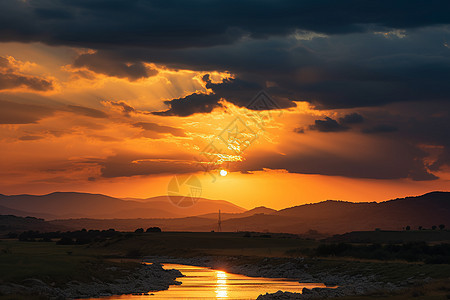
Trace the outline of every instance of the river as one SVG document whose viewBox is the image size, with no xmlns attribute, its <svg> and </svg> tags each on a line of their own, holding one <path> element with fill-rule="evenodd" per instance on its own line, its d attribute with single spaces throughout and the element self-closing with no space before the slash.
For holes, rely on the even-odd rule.
<svg viewBox="0 0 450 300">
<path fill-rule="evenodd" d="M 317 287 L 322 288 L 326 285 L 319 283 L 301 283 L 288 279 L 280 279 L 257 277 L 250 277 L 242 275 L 229 273 L 204 267 L 176 264 L 163 264 L 165 269 L 176 269 L 186 276 L 176 279 L 183 283 L 180 285 L 171 285 L 169 289 L 164 291 L 149 292 L 149 295 L 123 295 L 104 297 L 101 299 L 119 299 L 123 300 L 128 299 L 151 299 L 155 300 L 164 299 L 179 299 L 206 300 L 219 299 L 234 300 L 255 299 L 261 294 L 270 293 L 274 293 L 279 290 L 293 292 L 301 292 L 304 287 L 311 289 Z"/>
</svg>

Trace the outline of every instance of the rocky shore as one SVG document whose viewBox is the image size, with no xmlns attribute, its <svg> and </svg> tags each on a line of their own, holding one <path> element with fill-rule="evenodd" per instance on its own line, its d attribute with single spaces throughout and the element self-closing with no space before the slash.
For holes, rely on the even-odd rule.
<svg viewBox="0 0 450 300">
<path fill-rule="evenodd" d="M 273 294 L 260 295 L 258 299 L 320 299 L 346 296 L 370 294 L 381 292 L 394 292 L 399 290 L 408 284 L 397 285 L 381 282 L 374 276 L 370 276 L 338 274 L 331 274 L 327 272 L 311 273 L 309 270 L 311 266 L 302 258 L 292 258 L 287 260 L 278 258 L 266 258 L 256 263 L 249 263 L 241 264 L 233 258 L 201 257 L 187 258 L 152 257 L 147 257 L 145 261 L 155 261 L 163 263 L 185 264 L 226 270 L 231 273 L 240 274 L 253 277 L 284 278 L 294 279 L 301 283 L 324 283 L 328 288 L 303 289 L 302 294 L 279 291 Z"/>
<path fill-rule="evenodd" d="M 164 270 L 160 264 L 156 263 L 149 265 L 142 265 L 133 271 L 126 271 L 127 275 L 112 282 L 102 282 L 98 279 L 92 278 L 92 282 L 87 283 L 75 281 L 71 281 L 60 287 L 55 287 L 44 282 L 38 279 L 30 278 L 25 280 L 20 284 L 0 284 L 0 295 L 26 295 L 41 296 L 51 299 L 65 299 L 94 298 L 103 296 L 107 296 L 127 294 L 145 294 L 154 291 L 164 290 L 168 289 L 170 285 L 181 284 L 175 279 L 184 276 L 177 270 Z"/>
</svg>

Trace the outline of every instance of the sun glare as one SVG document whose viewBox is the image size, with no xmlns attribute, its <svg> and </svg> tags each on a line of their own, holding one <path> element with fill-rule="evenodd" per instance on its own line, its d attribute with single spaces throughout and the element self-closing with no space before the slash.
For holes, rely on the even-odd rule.
<svg viewBox="0 0 450 300">
<path fill-rule="evenodd" d="M 227 171 L 222 169 L 221 171 L 220 169 L 220 175 L 224 177 L 226 176 L 228 172 Z"/>
</svg>

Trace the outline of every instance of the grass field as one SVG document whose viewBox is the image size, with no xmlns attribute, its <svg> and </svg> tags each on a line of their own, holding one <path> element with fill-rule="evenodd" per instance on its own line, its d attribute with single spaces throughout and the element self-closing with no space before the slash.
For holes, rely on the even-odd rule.
<svg viewBox="0 0 450 300">
<path fill-rule="evenodd" d="M 16 240 L 0 240 L 0 249 L 0 280 L 4 282 L 19 282 L 26 278 L 37 278 L 49 283 L 53 283 L 56 285 L 72 280 L 83 281 L 90 281 L 92 276 L 93 277 L 105 280 L 111 279 L 120 274 L 115 274 L 112 271 L 104 272 L 106 268 L 117 265 L 118 263 L 107 261 L 103 257 L 108 253 L 99 249 L 89 248 L 85 246 L 72 246 L 57 245 L 53 242 L 46 243 L 42 242 L 20 242 Z M 119 265 L 123 268 L 133 268 L 136 264 L 127 262 L 128 263 Z"/>
<path fill-rule="evenodd" d="M 116 279 L 122 271 L 135 267 L 137 263 L 125 258 L 155 255 L 163 255 L 179 257 L 209 256 L 232 257 L 235 264 L 256 263 L 267 257 L 279 257 L 279 263 L 290 260 L 289 251 L 316 248 L 321 242 L 307 239 L 301 239 L 291 235 L 275 234 L 259 234 L 225 233 L 164 232 L 159 233 L 127 234 L 86 245 L 58 245 L 54 242 L 20 242 L 16 240 L 0 240 L 0 281 L 5 282 L 19 282 L 26 278 L 37 278 L 56 285 L 72 280 L 89 281 L 94 277 L 106 281 Z M 308 270 L 312 275 L 323 272 L 333 274 L 364 275 L 375 275 L 381 280 L 387 282 L 403 282 L 410 279 L 419 280 L 431 277 L 438 281 L 411 289 L 400 295 L 382 295 L 383 298 L 400 299 L 409 299 L 415 295 L 414 299 L 447 299 L 450 273 L 450 264 L 437 265 L 402 261 L 382 261 L 332 257 L 323 258 L 307 257 L 304 261 L 310 266 Z M 368 296 L 345 299 L 378 299 Z M 121 266 L 114 272 L 110 271 L 110 266 Z M 0 299 L 10 299 L 1 296 Z"/>
<path fill-rule="evenodd" d="M 267 256 L 284 256 L 286 251 L 290 249 L 300 249 L 314 247 L 318 245 L 318 241 L 301 239 L 295 237 L 291 235 L 275 234 L 268 235 L 262 234 L 254 234 L 250 237 L 246 237 L 244 233 L 182 232 L 164 232 L 162 233 L 147 233 L 133 236 L 132 238 L 122 237 L 110 240 L 95 245 L 93 246 L 98 248 L 105 247 L 116 253 L 120 253 L 124 254 L 131 250 L 139 251 L 143 255 L 169 255 L 186 257 L 200 255 L 224 255 Z"/>
</svg>

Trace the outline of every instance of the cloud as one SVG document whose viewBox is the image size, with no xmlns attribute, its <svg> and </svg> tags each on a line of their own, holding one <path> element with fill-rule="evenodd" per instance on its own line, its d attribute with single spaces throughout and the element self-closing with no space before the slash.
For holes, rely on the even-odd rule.
<svg viewBox="0 0 450 300">
<path fill-rule="evenodd" d="M 130 153 L 119 153 L 104 160 L 99 162 L 102 177 L 110 178 L 119 177 L 127 177 L 144 175 L 167 174 L 179 174 L 196 172 L 200 169 L 196 163 L 191 158 L 184 155 L 177 156 L 171 155 L 157 155 Z"/>
<path fill-rule="evenodd" d="M 150 132 L 150 135 L 145 135 L 146 137 L 157 138 L 164 136 L 164 134 L 170 134 L 174 136 L 181 137 L 185 137 L 186 135 L 182 129 L 163 125 L 155 124 L 157 123 L 142 122 L 138 122 L 133 124 L 133 126 L 141 128 L 145 130 L 146 131 Z"/>
<path fill-rule="evenodd" d="M 225 78 L 219 83 L 213 83 L 210 79 L 209 74 L 203 76 L 202 80 L 206 83 L 205 87 L 213 91 L 210 94 L 196 93 L 191 94 L 185 97 L 165 101 L 165 104 L 169 105 L 170 109 L 158 112 L 153 112 L 153 114 L 167 116 L 188 116 L 197 113 L 208 113 L 217 107 L 223 107 L 219 100 L 225 100 L 238 106 L 254 110 L 267 109 L 277 109 L 293 107 L 296 106 L 294 102 L 278 97 L 279 93 L 276 88 L 266 88 L 267 92 L 262 93 L 263 86 L 255 82 L 232 78 Z M 259 106 L 251 105 L 257 101 L 266 102 L 265 105 Z"/>
<path fill-rule="evenodd" d="M 361 115 L 357 113 L 350 113 L 352 114 L 348 114 L 343 117 L 339 118 L 339 122 L 342 124 L 354 124 L 363 123 L 364 121 L 364 117 Z"/>
<path fill-rule="evenodd" d="M 108 116 L 105 112 L 95 109 L 77 105 L 67 105 L 67 109 L 72 112 L 76 114 L 82 115 L 94 118 L 107 118 Z"/>
<path fill-rule="evenodd" d="M 0 124 L 24 124 L 35 123 L 41 119 L 52 115 L 55 111 L 55 109 L 38 105 L 20 103 L 12 102 L 4 100 L 0 100 Z"/>
<path fill-rule="evenodd" d="M 204 47 L 234 43 L 245 37 L 263 39 L 272 36 L 292 34 L 298 29 L 329 34 L 364 32 L 370 30 L 374 27 L 380 32 L 385 28 L 399 28 L 404 29 L 450 23 L 449 4 L 438 1 L 414 0 L 406 5 L 402 2 L 391 3 L 366 0 L 324 1 L 305 0 L 301 1 L 241 1 L 232 4 L 216 0 L 206 2 L 197 0 L 187 2 L 170 0 L 162 2 L 116 0 L 106 2 L 102 0 L 84 1 L 59 1 L 37 0 L 27 1 L 5 0 L 0 5 L 1 33 L 1 41 L 40 42 L 55 45 L 76 45 L 86 47 L 109 47 L 119 44 L 132 46 L 165 48 Z M 417 14 L 418 8 L 423 13 Z"/>
<path fill-rule="evenodd" d="M 92 71 L 110 76 L 121 78 L 126 78 L 131 81 L 149 77 L 154 76 L 159 72 L 148 67 L 143 63 L 138 61 L 132 62 L 124 62 L 117 59 L 113 57 L 101 56 L 94 56 L 90 54 L 82 54 L 76 58 L 72 67 L 79 68 L 85 67 Z"/>
<path fill-rule="evenodd" d="M 5 90 L 19 88 L 26 88 L 37 91 L 47 91 L 53 89 L 53 83 L 51 80 L 40 78 L 40 77 L 22 74 L 19 71 L 16 66 L 12 65 L 8 59 L 0 56 L 0 90 Z"/>
<path fill-rule="evenodd" d="M 394 132 L 398 130 L 398 128 L 394 126 L 386 124 L 379 124 L 381 125 L 377 125 L 371 128 L 367 128 L 362 130 L 363 133 L 370 134 L 383 133 L 387 133 Z"/>
<path fill-rule="evenodd" d="M 37 91 L 45 91 L 53 89 L 52 82 L 47 80 L 32 76 L 14 74 L 10 73 L 8 74 L 0 73 L 0 90 L 15 89 L 13 88 L 25 87 Z"/>
<path fill-rule="evenodd" d="M 185 97 L 173 99 L 165 102 L 165 104 L 169 105 L 170 109 L 163 111 L 155 112 L 151 112 L 156 115 L 167 116 L 180 116 L 182 117 L 191 115 L 197 113 L 210 113 L 213 109 L 217 107 L 221 107 L 221 104 L 219 104 L 220 97 L 214 94 L 193 93 Z"/>
<path fill-rule="evenodd" d="M 344 153 L 335 148 L 331 144 L 329 148 L 321 147 L 310 151 L 292 150 L 285 154 L 273 152 L 261 152 L 250 155 L 243 161 L 230 168 L 240 171 L 252 172 L 253 171 L 261 171 L 265 169 L 284 169 L 291 173 L 310 174 L 316 174 L 357 178 L 386 179 L 393 179 L 410 178 L 414 180 L 432 180 L 438 178 L 429 172 L 424 166 L 423 159 L 427 154 L 419 149 L 401 141 L 380 141 L 372 142 L 371 146 L 357 147 L 346 147 Z"/>
<path fill-rule="evenodd" d="M 108 118 L 107 114 L 99 110 L 78 105 L 64 105 L 66 106 L 56 105 L 52 106 L 17 102 L 5 100 L 0 100 L 0 124 L 25 124 L 36 123 L 40 120 L 53 115 L 58 112 L 69 112 L 81 116 L 85 116 L 93 118 Z M 91 127 L 97 127 L 102 125 L 98 123 L 94 124 L 93 122 Z M 91 123 L 84 123 L 87 126 Z M 84 124 L 79 122 L 79 125 Z"/>
<path fill-rule="evenodd" d="M 305 133 L 305 132 L 304 128 L 300 127 L 296 128 L 295 127 L 294 132 L 297 133 L 301 134 Z"/>
<path fill-rule="evenodd" d="M 22 141 L 28 141 L 39 140 L 44 138 L 43 136 L 31 135 L 25 135 L 18 138 L 18 139 Z"/>
<path fill-rule="evenodd" d="M 315 124 L 309 126 L 309 129 L 314 130 L 316 130 L 322 132 L 339 132 L 348 130 L 349 128 L 340 124 L 335 120 L 331 118 L 327 117 L 326 116 L 324 120 L 315 120 Z"/>
<path fill-rule="evenodd" d="M 114 107 L 120 110 L 125 116 L 130 117 L 130 113 L 135 113 L 136 111 L 135 109 L 124 101 L 102 101 L 102 104 L 109 106 Z"/>
<path fill-rule="evenodd" d="M 400 101 L 449 100 L 450 60 L 449 53 L 442 40 L 449 37 L 450 5 L 437 1 L 416 0 L 407 4 L 402 3 L 373 2 L 369 0 L 321 1 L 306 0 L 298 1 L 244 1 L 230 5 L 221 1 L 157 2 L 115 0 L 107 3 L 101 0 L 71 2 L 42 0 L 24 1 L 5 0 L 0 5 L 0 41 L 36 42 L 94 49 L 93 53 L 84 53 L 75 60 L 74 65 L 88 68 L 100 73 L 135 80 L 156 74 L 145 64 L 155 63 L 178 69 L 227 71 L 234 75 L 234 85 L 238 79 L 264 88 L 264 82 L 272 82 L 278 87 L 269 94 L 286 99 L 307 101 L 323 109 L 377 106 Z M 240 105 L 246 99 L 226 92 L 233 91 L 233 85 L 225 82 L 215 88 Z M 196 100 L 196 111 L 210 111 L 210 105 L 217 106 L 212 96 Z M 185 115 L 178 108 L 166 111 L 166 115 Z"/>
</svg>

